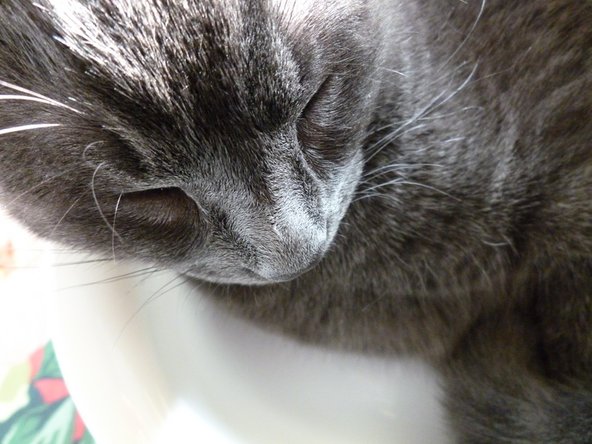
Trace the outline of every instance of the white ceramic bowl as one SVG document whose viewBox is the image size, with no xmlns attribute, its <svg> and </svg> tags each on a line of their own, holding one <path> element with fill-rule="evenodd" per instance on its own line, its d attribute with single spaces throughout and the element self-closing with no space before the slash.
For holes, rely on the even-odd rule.
<svg viewBox="0 0 592 444">
<path fill-rule="evenodd" d="M 261 330 L 222 312 L 172 274 L 166 273 L 94 283 L 141 269 L 141 265 L 114 263 L 55 266 L 55 289 L 47 300 L 51 334 L 66 382 L 85 422 L 99 444 L 190 443 L 316 443 L 431 444 L 447 442 L 442 412 L 437 401 L 439 395 L 437 379 L 430 369 L 417 362 L 389 360 L 340 353 L 306 346 Z M 59 264 L 79 261 L 80 257 L 60 254 L 53 260 Z"/>
</svg>

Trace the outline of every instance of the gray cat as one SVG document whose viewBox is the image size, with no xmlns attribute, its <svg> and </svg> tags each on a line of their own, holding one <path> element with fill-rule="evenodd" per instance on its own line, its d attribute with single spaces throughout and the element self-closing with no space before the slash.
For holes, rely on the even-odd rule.
<svg viewBox="0 0 592 444">
<path fill-rule="evenodd" d="M 362 352 L 420 356 L 440 369 L 446 383 L 446 406 L 458 443 L 592 443 L 592 2 L 581 0 L 325 0 L 0 0 L 0 199 L 11 214 L 40 235 L 109 256 L 138 258 L 176 270 L 210 288 L 219 302 L 248 319 L 306 341 Z"/>
</svg>

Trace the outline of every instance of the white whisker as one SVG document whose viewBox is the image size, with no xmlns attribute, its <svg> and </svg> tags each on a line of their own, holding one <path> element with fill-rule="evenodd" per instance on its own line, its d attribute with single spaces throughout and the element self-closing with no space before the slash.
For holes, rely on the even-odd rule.
<svg viewBox="0 0 592 444">
<path fill-rule="evenodd" d="M 435 187 L 420 183 L 416 182 L 408 181 L 404 180 L 406 181 L 400 181 L 398 182 L 399 184 L 416 186 L 431 190 L 446 196 L 460 202 L 462 201 L 461 199 Z"/>
<path fill-rule="evenodd" d="M 57 229 L 58 227 L 70 212 L 79 201 L 81 200 L 82 196 L 80 196 L 70 206 L 58 221 L 48 236 L 50 238 L 51 238 Z"/>
<path fill-rule="evenodd" d="M 410 126 L 436 110 L 451 100 L 470 83 L 478 68 L 478 63 L 476 63 L 471 71 L 460 86 L 459 86 L 446 97 L 444 90 L 428 103 L 428 105 L 421 109 L 411 118 L 399 126 L 396 130 L 382 138 L 367 149 L 370 154 L 365 161 L 367 162 L 373 158 L 387 146 L 401 136 L 407 133 L 423 128 L 426 124 L 421 124 L 411 127 Z M 465 66 L 464 62 L 461 66 Z"/>
<path fill-rule="evenodd" d="M 96 141 L 87 145 L 84 149 L 82 154 L 82 158 L 84 162 L 88 162 L 88 160 L 86 158 L 87 151 L 93 148 L 95 145 L 103 143 L 103 141 Z"/>
<path fill-rule="evenodd" d="M 36 184 L 32 187 L 19 194 L 14 198 L 3 206 L 7 208 L 14 204 L 17 200 L 29 193 L 39 188 L 45 184 L 60 177 L 64 176 L 64 175 L 76 170 L 78 168 L 73 168 L 60 173 L 45 179 L 40 182 Z"/>
<path fill-rule="evenodd" d="M 382 150 L 402 136 L 413 131 L 420 129 L 426 126 L 425 124 L 421 124 L 408 128 L 409 125 L 418 119 L 414 118 L 410 120 L 400 126 L 394 131 L 388 134 L 381 139 L 376 143 L 368 148 L 367 151 L 371 153 L 366 160 L 367 163 L 382 151 Z"/>
<path fill-rule="evenodd" d="M 478 68 L 479 64 L 477 61 L 473 67 L 472 71 L 469 74 L 460 86 L 456 88 L 453 92 L 439 103 L 438 103 L 432 108 L 430 112 L 431 112 L 440 107 L 449 101 L 454 97 L 468 85 L 471 81 Z"/>
<path fill-rule="evenodd" d="M 116 339 L 114 345 L 119 341 L 128 327 L 136 318 L 139 314 L 148 304 L 165 295 L 169 292 L 173 290 L 186 283 L 189 280 L 182 274 L 178 274 L 173 278 L 163 285 L 157 290 L 149 297 L 145 300 L 142 303 L 137 309 L 129 318 Z M 171 287 L 171 285 L 180 280 L 182 281 Z"/>
<path fill-rule="evenodd" d="M 391 68 L 380 66 L 379 69 L 385 70 L 385 71 L 394 73 L 400 76 L 405 77 L 409 77 L 408 75 L 402 72 Z"/>
<path fill-rule="evenodd" d="M 0 135 L 2 135 L 30 130 L 46 128 L 62 126 L 61 124 L 31 124 L 27 125 L 12 127 L 10 128 L 0 129 Z"/>
<path fill-rule="evenodd" d="M 398 178 L 389 181 L 371 186 L 360 191 L 359 195 L 353 202 L 364 199 L 369 197 L 376 196 L 376 193 L 371 193 L 371 192 L 383 187 L 393 185 L 408 185 L 415 186 L 431 190 L 438 193 L 446 196 L 450 198 L 458 201 L 462 201 L 461 199 L 435 187 L 417 182 L 409 181 L 402 178 Z M 377 194 L 386 195 L 383 193 L 379 193 Z"/>
<path fill-rule="evenodd" d="M 484 110 L 484 108 L 480 106 L 467 106 L 455 111 L 437 115 L 430 115 L 423 117 L 417 120 L 424 121 L 435 120 L 442 119 L 460 114 L 461 113 L 469 111 L 475 111 L 475 112 Z M 479 78 L 478 80 L 481 80 L 486 77 Z"/>
<path fill-rule="evenodd" d="M 49 12 L 49 9 L 36 2 L 33 2 L 32 5 L 45 12 Z"/>
<path fill-rule="evenodd" d="M 378 167 L 365 173 L 362 177 L 363 181 L 369 182 L 379 176 L 385 174 L 407 170 L 414 169 L 421 167 L 434 167 L 443 168 L 444 166 L 440 164 L 430 163 L 422 163 L 400 164 L 389 164 Z"/>
<path fill-rule="evenodd" d="M 82 112 L 65 104 L 55 100 L 43 95 L 27 89 L 13 84 L 2 80 L 0 80 L 0 86 L 27 94 L 43 100 L 53 105 L 65 108 L 77 113 L 82 114 Z"/>
<path fill-rule="evenodd" d="M 44 99 L 39 98 L 30 96 L 22 95 L 0 95 L 0 100 L 7 100 L 28 101 L 32 101 L 49 105 L 53 106 L 57 106 L 57 105 Z"/>
<path fill-rule="evenodd" d="M 438 69 L 438 71 L 442 70 L 460 51 L 472 36 L 484 12 L 486 4 L 486 0 L 482 0 L 480 7 L 480 9 L 474 22 L 462 41 L 455 50 L 445 61 Z"/>
<path fill-rule="evenodd" d="M 93 197 L 95 203 L 102 219 L 113 233 L 113 236 L 117 236 L 123 243 L 121 236 L 114 230 L 114 228 L 107 219 L 103 212 L 97 197 L 95 190 L 95 185 L 94 187 L 96 176 L 101 167 L 105 165 L 105 162 L 103 162 L 98 165 L 93 174 L 91 181 L 91 190 Z"/>
<path fill-rule="evenodd" d="M 116 233 L 115 229 L 117 213 L 123 196 L 123 191 L 119 196 L 116 204 L 114 214 L 112 226 L 113 230 L 112 231 L 112 251 L 113 259 L 114 263 L 116 261 L 115 248 L 115 233 Z"/>
</svg>

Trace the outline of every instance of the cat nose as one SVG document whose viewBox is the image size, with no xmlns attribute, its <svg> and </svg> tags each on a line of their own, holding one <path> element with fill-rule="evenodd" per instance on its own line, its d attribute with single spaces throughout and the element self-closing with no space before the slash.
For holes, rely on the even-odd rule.
<svg viewBox="0 0 592 444">
<path fill-rule="evenodd" d="M 280 268 L 275 269 L 268 267 L 258 271 L 256 274 L 266 280 L 274 282 L 284 282 L 292 280 L 316 267 L 323 258 L 323 252 L 319 252 L 313 259 L 311 263 L 305 267 L 300 269 L 293 269 L 288 272 Z"/>
<path fill-rule="evenodd" d="M 308 227 L 305 234 L 286 233 L 276 227 L 277 238 L 268 245 L 264 245 L 267 254 L 262 255 L 257 265 L 253 271 L 264 279 L 273 282 L 281 282 L 291 280 L 315 267 L 322 259 L 327 249 L 328 243 L 328 238 L 326 224 L 314 228 Z"/>
<path fill-rule="evenodd" d="M 324 254 L 324 250 L 320 250 L 310 257 L 305 261 L 301 261 L 297 263 L 287 263 L 277 262 L 261 266 L 256 269 L 255 273 L 267 281 L 276 282 L 282 282 L 289 281 L 309 271 L 318 265 L 322 259 Z"/>
</svg>

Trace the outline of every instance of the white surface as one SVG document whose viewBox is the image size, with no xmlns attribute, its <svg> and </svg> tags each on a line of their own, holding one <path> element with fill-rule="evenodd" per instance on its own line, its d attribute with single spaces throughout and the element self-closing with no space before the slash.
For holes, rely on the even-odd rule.
<svg viewBox="0 0 592 444">
<path fill-rule="evenodd" d="M 17 410 L 27 405 L 30 399 L 28 383 L 20 379 L 21 385 L 12 378 L 16 366 L 22 366 L 36 349 L 46 344 L 49 339 L 49 335 L 43 305 L 52 273 L 46 268 L 40 268 L 39 264 L 44 262 L 46 244 L 36 239 L 9 218 L 0 209 L 0 390 L 5 393 L 0 402 L 0 422 L 6 421 Z"/>
<path fill-rule="evenodd" d="M 59 289 L 48 300 L 48 312 L 56 352 L 68 386 L 83 418 L 99 444 L 170 443 L 200 442 L 207 443 L 290 443 L 322 444 L 374 443 L 436 444 L 446 442 L 435 377 L 430 370 L 417 363 L 392 361 L 337 353 L 301 345 L 227 316 L 173 275 L 166 273 L 107 283 L 86 284 L 133 271 L 129 266 L 109 263 L 104 265 L 92 264 L 74 267 L 57 267 L 56 284 Z M 70 262 L 74 259 L 61 256 L 57 262 Z"/>
<path fill-rule="evenodd" d="M 51 277 L 51 271 L 38 265 L 44 262 L 47 245 L 36 239 L 17 224 L 11 220 L 0 210 L 0 383 L 2 382 L 4 373 L 15 364 L 23 361 L 28 358 L 30 354 L 49 340 L 45 313 L 42 307 Z M 9 248 L 14 252 L 10 258 L 5 254 Z"/>
</svg>

